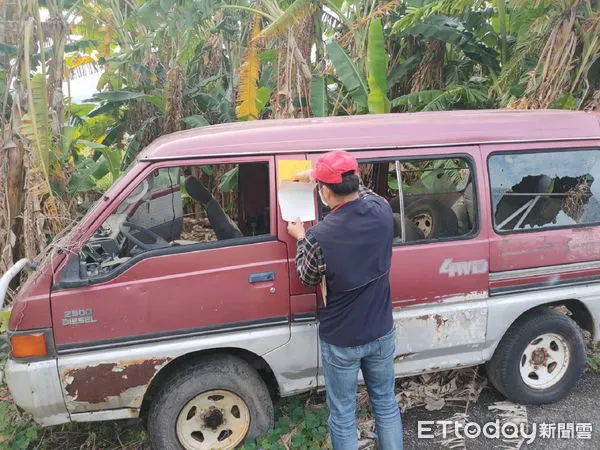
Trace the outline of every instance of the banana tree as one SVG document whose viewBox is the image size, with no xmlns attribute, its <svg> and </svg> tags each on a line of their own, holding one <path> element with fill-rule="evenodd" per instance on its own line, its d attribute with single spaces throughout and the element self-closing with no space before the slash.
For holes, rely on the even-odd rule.
<svg viewBox="0 0 600 450">
<path fill-rule="evenodd" d="M 368 113 L 386 113 L 390 111 L 390 102 L 388 98 L 388 65 L 389 59 L 385 45 L 382 23 L 380 19 L 370 21 L 367 48 L 367 77 L 359 70 L 359 65 L 355 63 L 337 41 L 333 40 L 329 41 L 327 45 L 328 55 L 334 67 L 336 76 L 340 84 L 340 88 L 349 93 L 355 106 L 351 110 L 359 114 Z"/>
<path fill-rule="evenodd" d="M 57 86 L 62 84 L 62 62 L 56 66 L 49 55 L 62 52 L 61 27 L 52 28 L 41 20 L 40 5 L 37 1 L 27 0 L 13 4 L 12 18 L 20 32 L 20 38 L 14 45 L 14 54 L 10 44 L 5 44 L 1 50 L 10 52 L 11 66 L 4 74 L 2 133 L 0 137 L 3 153 L 8 157 L 2 158 L 0 181 L 2 187 L 0 207 L 2 247 L 0 258 L 0 268 L 8 266 L 16 259 L 24 256 L 33 258 L 65 224 L 69 212 L 65 194 L 66 177 L 62 168 L 65 156 L 61 138 L 64 127 L 62 116 L 62 94 Z M 62 3 L 54 3 L 51 7 L 55 18 L 64 13 L 60 10 Z M 9 114 L 7 110 L 8 105 L 12 107 Z"/>
<path fill-rule="evenodd" d="M 600 22 L 597 17 L 600 4 L 597 0 L 561 0 L 557 1 L 545 0 L 527 0 L 520 3 L 518 8 L 508 2 L 506 7 L 507 57 L 501 72 L 493 87 L 493 92 L 499 99 L 501 105 L 519 108 L 583 108 L 587 105 L 593 105 L 594 97 L 600 95 L 600 86 L 598 82 L 600 71 Z"/>
</svg>

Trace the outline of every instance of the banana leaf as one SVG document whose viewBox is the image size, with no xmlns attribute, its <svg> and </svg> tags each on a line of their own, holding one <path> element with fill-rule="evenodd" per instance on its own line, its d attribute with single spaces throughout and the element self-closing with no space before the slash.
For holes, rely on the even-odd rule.
<svg viewBox="0 0 600 450">
<path fill-rule="evenodd" d="M 373 114 L 389 113 L 390 109 L 390 100 L 387 98 L 388 84 L 387 76 L 389 59 L 385 45 L 381 20 L 377 19 L 372 21 L 369 27 L 368 36 L 367 55 L 368 77 L 368 84 L 369 88 L 368 103 L 369 112 Z"/>
<path fill-rule="evenodd" d="M 314 116 L 319 117 L 323 117 L 328 116 L 328 104 L 326 90 L 325 80 L 322 76 L 314 75 L 313 74 L 311 82 L 310 94 L 311 98 L 311 109 Z"/>
<path fill-rule="evenodd" d="M 348 55 L 336 41 L 332 40 L 327 45 L 328 54 L 333 64 L 337 76 L 345 87 L 350 93 L 360 110 L 364 111 L 368 109 L 368 92 L 367 85 L 361 72 Z"/>
</svg>

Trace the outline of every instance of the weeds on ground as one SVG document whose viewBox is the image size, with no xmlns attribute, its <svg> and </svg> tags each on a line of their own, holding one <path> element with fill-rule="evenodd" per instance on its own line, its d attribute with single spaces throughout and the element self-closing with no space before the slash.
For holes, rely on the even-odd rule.
<svg viewBox="0 0 600 450">
<path fill-rule="evenodd" d="M 26 450 L 36 441 L 40 433 L 40 427 L 28 418 L 23 416 L 13 404 L 5 400 L 7 392 L 2 390 L 2 399 L 0 402 L 0 448 L 4 448 L 14 450 Z"/>
<path fill-rule="evenodd" d="M 590 370 L 596 373 L 600 373 L 600 343 L 594 347 L 591 345 L 588 346 L 587 364 Z"/>
<path fill-rule="evenodd" d="M 592 353 L 588 358 L 588 365 L 589 367 L 593 372 L 600 373 L 600 353 Z"/>
<path fill-rule="evenodd" d="M 327 421 L 329 412 L 321 396 L 308 395 L 292 397 L 286 400 L 282 400 L 276 408 L 275 417 L 277 418 L 274 427 L 269 434 L 243 446 L 241 450 L 255 450 L 259 449 L 270 450 L 285 450 L 291 448 L 301 450 L 331 449 L 331 445 L 328 441 L 328 434 Z"/>
</svg>

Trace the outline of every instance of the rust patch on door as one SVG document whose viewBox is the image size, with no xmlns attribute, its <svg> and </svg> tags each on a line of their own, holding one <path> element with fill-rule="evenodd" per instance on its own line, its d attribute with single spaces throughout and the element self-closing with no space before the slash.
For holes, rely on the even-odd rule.
<svg viewBox="0 0 600 450">
<path fill-rule="evenodd" d="M 435 320 L 436 324 L 436 328 L 438 328 L 444 324 L 444 318 L 439 314 L 426 314 L 416 317 L 416 319 L 419 320 L 427 321 L 432 318 Z"/>
<path fill-rule="evenodd" d="M 73 401 L 92 403 L 104 403 L 112 396 L 118 396 L 129 389 L 149 384 L 156 373 L 170 358 L 126 361 L 118 363 L 106 363 L 68 370 L 64 372 L 65 389 Z"/>
</svg>

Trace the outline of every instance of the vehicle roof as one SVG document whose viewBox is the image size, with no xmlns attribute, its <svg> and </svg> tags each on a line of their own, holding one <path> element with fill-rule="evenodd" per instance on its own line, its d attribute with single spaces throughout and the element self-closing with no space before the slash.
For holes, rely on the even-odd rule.
<svg viewBox="0 0 600 450">
<path fill-rule="evenodd" d="M 356 150 L 361 149 L 458 145 L 523 141 L 594 139 L 600 138 L 600 114 L 580 111 L 545 110 L 511 110 L 505 109 L 382 114 L 300 119 L 276 119 L 229 123 L 192 129 L 163 136 L 157 139 L 139 154 L 139 160 L 153 160 L 230 155 L 246 155 L 271 153 L 314 152 L 338 149 Z"/>
</svg>

